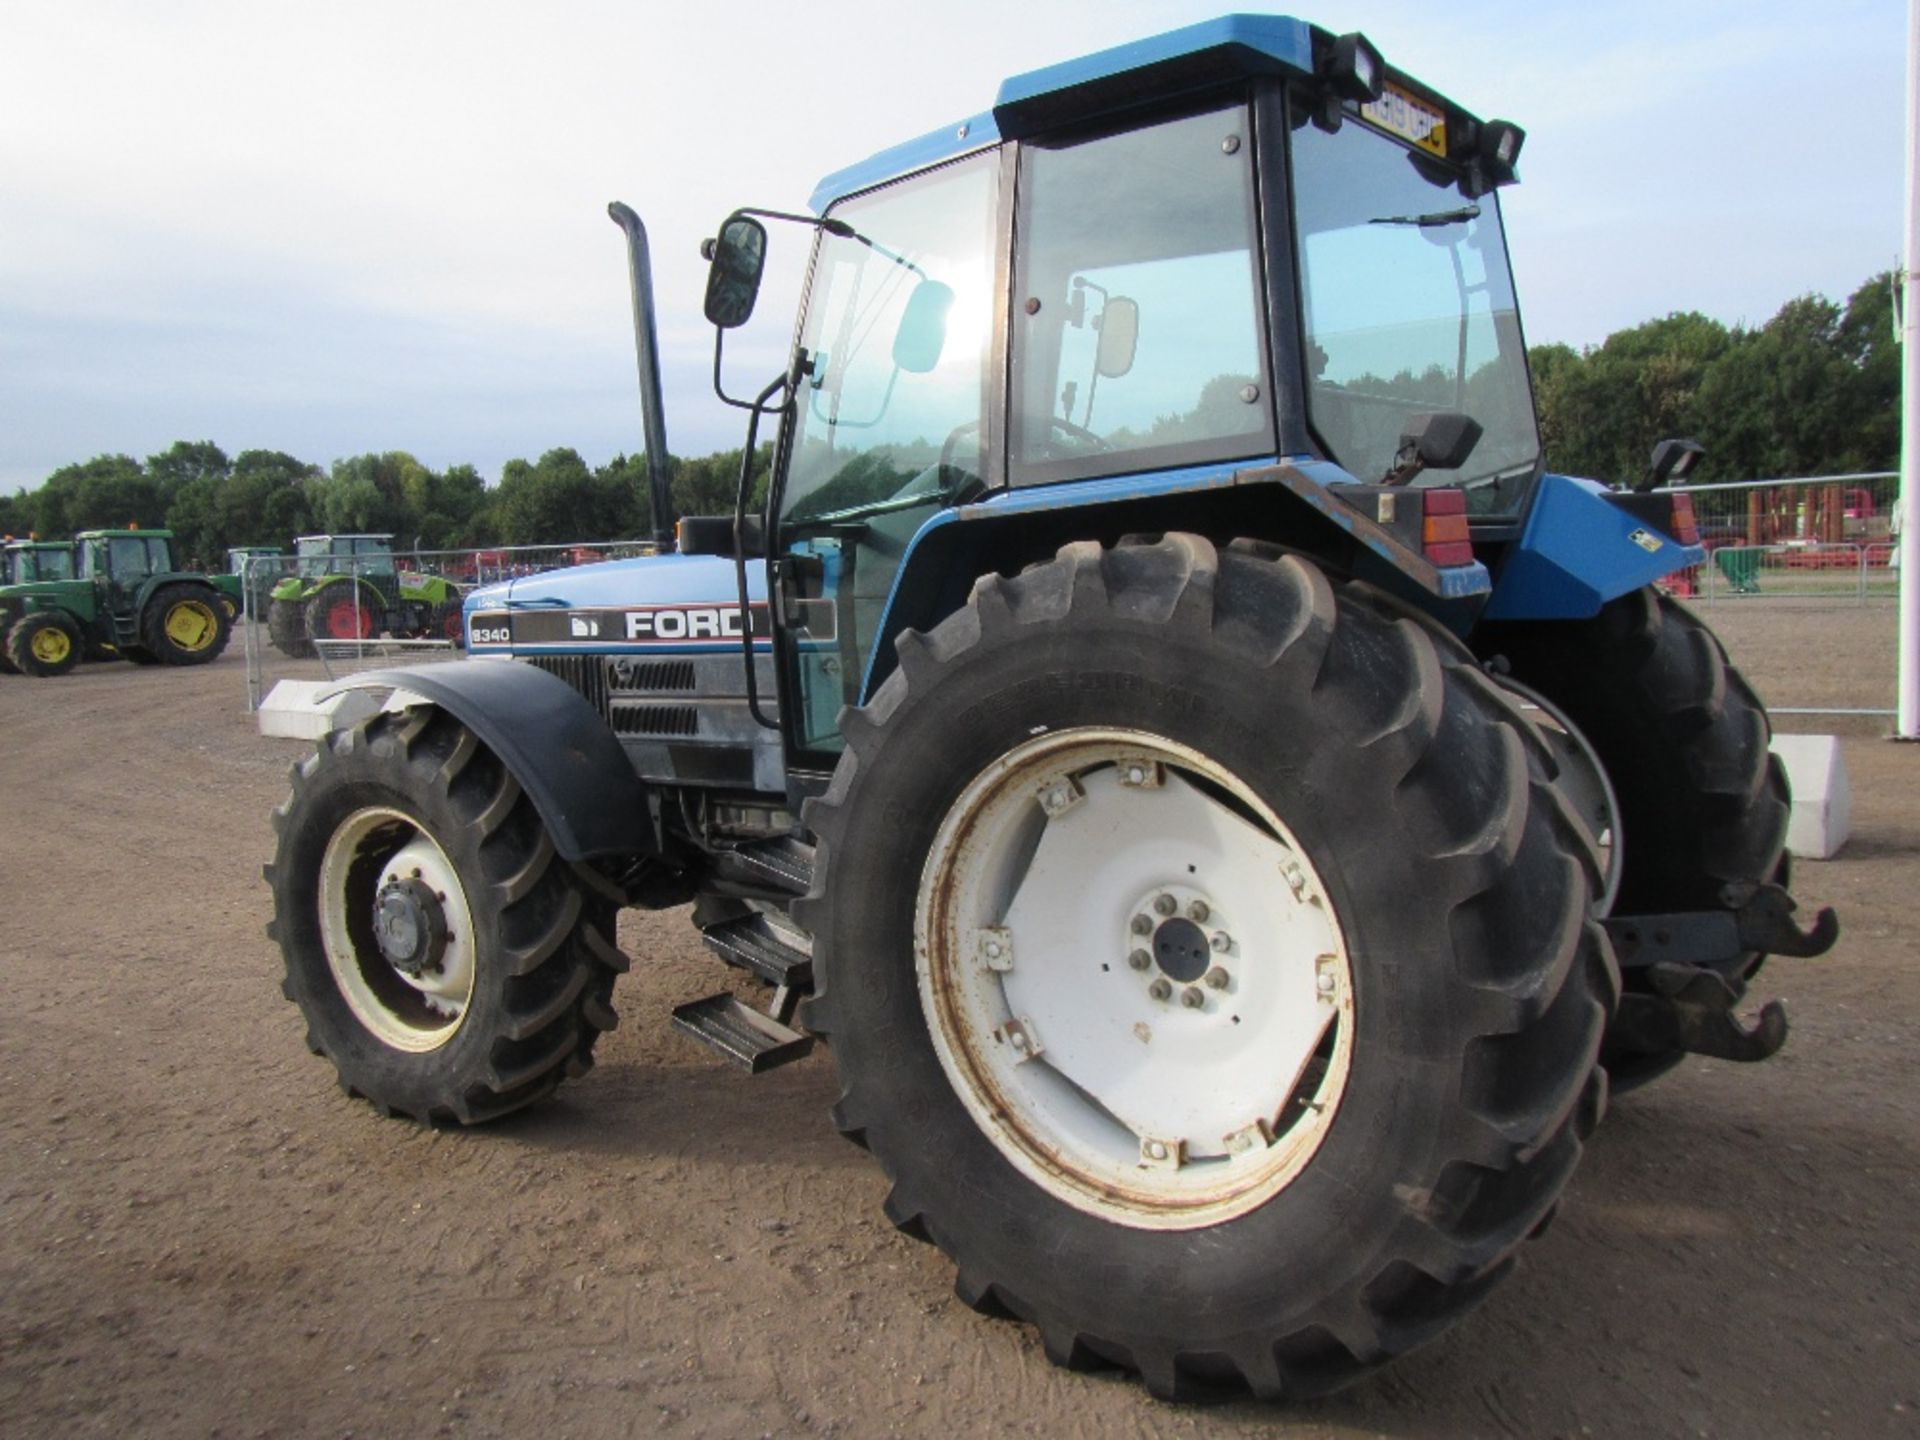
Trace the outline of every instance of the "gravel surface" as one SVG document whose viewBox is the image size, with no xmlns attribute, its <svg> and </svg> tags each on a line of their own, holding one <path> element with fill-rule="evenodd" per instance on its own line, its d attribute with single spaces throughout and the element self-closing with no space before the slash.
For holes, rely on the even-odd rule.
<svg viewBox="0 0 1920 1440">
<path fill-rule="evenodd" d="M 1854 793 L 1854 838 L 1839 860 L 1797 867 L 1802 904 L 1839 906 L 1846 935 L 1827 961 L 1773 963 L 1756 992 L 1786 998 L 1796 1024 L 1784 1053 L 1760 1067 L 1697 1060 L 1610 1111 L 1553 1227 L 1483 1309 L 1434 1345 L 1352 1391 L 1316 1405 L 1186 1410 L 1155 1404 L 1132 1382 L 1053 1370 L 1023 1326 L 977 1318 L 952 1297 L 949 1263 L 887 1226 L 879 1171 L 831 1131 L 831 1056 L 749 1080 L 669 1031 L 668 1010 L 725 982 L 681 911 L 623 917 L 621 942 L 636 963 L 615 996 L 623 1017 L 592 1072 L 533 1113 L 466 1134 L 384 1120 L 340 1092 L 278 991 L 279 957 L 265 939 L 267 818 L 302 747 L 253 732 L 239 647 L 202 671 L 91 664 L 60 682 L 0 677 L 0 787 L 9 821 L 0 897 L 0 1435 L 250 1436 L 930 1434 L 1419 1436 L 1914 1435 L 1920 1412 L 1920 1103 L 1913 1036 L 1920 994 L 1901 898 L 1920 881 L 1920 749 L 1883 742 L 1886 722 L 1783 722 L 1782 728 L 1841 730 Z M 1775 704 L 1891 704 L 1892 609 L 1723 607 L 1709 616 Z"/>
</svg>

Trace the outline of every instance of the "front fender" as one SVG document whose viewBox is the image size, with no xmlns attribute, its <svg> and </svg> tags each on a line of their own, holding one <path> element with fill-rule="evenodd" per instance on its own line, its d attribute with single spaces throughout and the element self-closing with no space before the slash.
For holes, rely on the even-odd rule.
<svg viewBox="0 0 1920 1440">
<path fill-rule="evenodd" d="M 561 856 L 574 862 L 600 856 L 660 853 L 659 839 L 643 782 L 636 776 L 621 746 L 598 712 L 573 688 L 547 672 L 525 663 L 468 661 L 370 672 L 342 681 L 328 696 L 359 690 L 402 692 L 441 707 L 474 732 L 501 760 L 535 804 Z"/>
</svg>

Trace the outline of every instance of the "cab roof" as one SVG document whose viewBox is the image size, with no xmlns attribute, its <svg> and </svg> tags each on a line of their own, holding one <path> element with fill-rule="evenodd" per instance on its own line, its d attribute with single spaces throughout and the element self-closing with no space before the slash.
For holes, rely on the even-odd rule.
<svg viewBox="0 0 1920 1440">
<path fill-rule="evenodd" d="M 821 214 L 837 200 L 897 177 L 973 151 L 1063 125 L 1094 120 L 1195 89 L 1258 75 L 1314 75 L 1318 56 L 1334 37 L 1310 23 L 1287 16 L 1239 13 L 1227 15 L 1011 77 L 1002 83 L 991 110 L 886 149 L 823 178 L 810 196 L 810 208 Z M 1416 87 L 1462 119 L 1472 119 L 1423 87 Z M 1407 78 L 1390 68 L 1389 77 L 1405 85 Z"/>
</svg>

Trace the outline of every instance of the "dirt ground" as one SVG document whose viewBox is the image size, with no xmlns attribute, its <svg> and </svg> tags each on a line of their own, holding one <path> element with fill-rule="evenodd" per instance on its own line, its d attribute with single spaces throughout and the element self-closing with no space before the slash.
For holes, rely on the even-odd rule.
<svg viewBox="0 0 1920 1440">
<path fill-rule="evenodd" d="M 0 1436 L 541 1436 L 1032 1433 L 1053 1436 L 1913 1436 L 1920 1413 L 1920 1091 L 1915 1087 L 1920 974 L 1901 908 L 1920 882 L 1920 749 L 1884 742 L 1887 721 L 1845 721 L 1855 832 L 1841 859 L 1798 867 L 1802 902 L 1839 906 L 1846 934 L 1829 960 L 1773 963 L 1757 988 L 1788 1000 L 1796 1026 L 1783 1054 L 1760 1067 L 1697 1060 L 1609 1113 L 1551 1231 L 1480 1311 L 1440 1341 L 1352 1391 L 1316 1405 L 1185 1410 L 1156 1404 L 1133 1382 L 1052 1370 L 1025 1328 L 976 1317 L 952 1297 L 949 1263 L 889 1228 L 878 1169 L 830 1130 L 830 1056 L 749 1080 L 670 1031 L 667 1011 L 720 983 L 683 912 L 625 917 L 621 941 L 635 960 L 597 1068 L 538 1111 L 482 1131 L 446 1134 L 382 1119 L 338 1091 L 279 992 L 260 866 L 297 744 L 259 739 L 244 708 L 239 646 L 203 672 L 93 665 L 58 683 L 0 677 L 0 795 L 8 823 L 0 895 Z M 1712 615 L 1763 692 L 1778 705 L 1892 703 L 1893 610 L 1725 606 Z"/>
</svg>

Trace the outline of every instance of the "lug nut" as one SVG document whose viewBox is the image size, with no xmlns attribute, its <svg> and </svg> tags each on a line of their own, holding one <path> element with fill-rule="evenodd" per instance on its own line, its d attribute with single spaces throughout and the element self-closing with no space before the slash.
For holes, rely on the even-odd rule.
<svg viewBox="0 0 1920 1440">
<path fill-rule="evenodd" d="M 1201 900 L 1193 900 L 1187 907 L 1187 918 L 1196 923 L 1205 923 L 1209 918 L 1211 912 L 1207 903 Z"/>
<path fill-rule="evenodd" d="M 1226 953 L 1230 948 L 1232 943 L 1229 935 L 1223 931 L 1212 934 L 1210 941 L 1211 949 L 1218 953 Z"/>
<path fill-rule="evenodd" d="M 1217 990 L 1225 989 L 1229 981 L 1229 975 L 1223 968 L 1216 966 L 1209 970 L 1203 978 L 1206 985 L 1210 988 Z"/>
<path fill-rule="evenodd" d="M 1182 993 L 1182 1004 L 1187 1008 L 1200 1008 L 1204 1002 L 1204 995 L 1200 988 L 1195 986 L 1187 986 Z"/>
<path fill-rule="evenodd" d="M 1145 971 L 1153 961 L 1151 956 L 1145 949 L 1135 949 L 1128 955 L 1128 964 L 1137 971 Z"/>
<path fill-rule="evenodd" d="M 1148 995 L 1156 1001 L 1166 1001 L 1171 996 L 1171 986 L 1169 981 L 1163 977 L 1155 979 L 1149 987 Z"/>
<path fill-rule="evenodd" d="M 1159 915 L 1163 917 L 1171 917 L 1178 909 L 1177 902 L 1172 895 L 1163 893 L 1155 898 L 1152 908 Z"/>
<path fill-rule="evenodd" d="M 1130 928 L 1134 934 L 1143 936 L 1151 933 L 1154 928 L 1154 922 L 1151 917 L 1144 914 L 1137 914 L 1131 919 Z"/>
<path fill-rule="evenodd" d="M 1147 1156 L 1155 1160 L 1163 1160 L 1167 1158 L 1169 1153 L 1166 1145 L 1162 1142 L 1156 1140 L 1147 1142 L 1144 1148 Z"/>
</svg>

